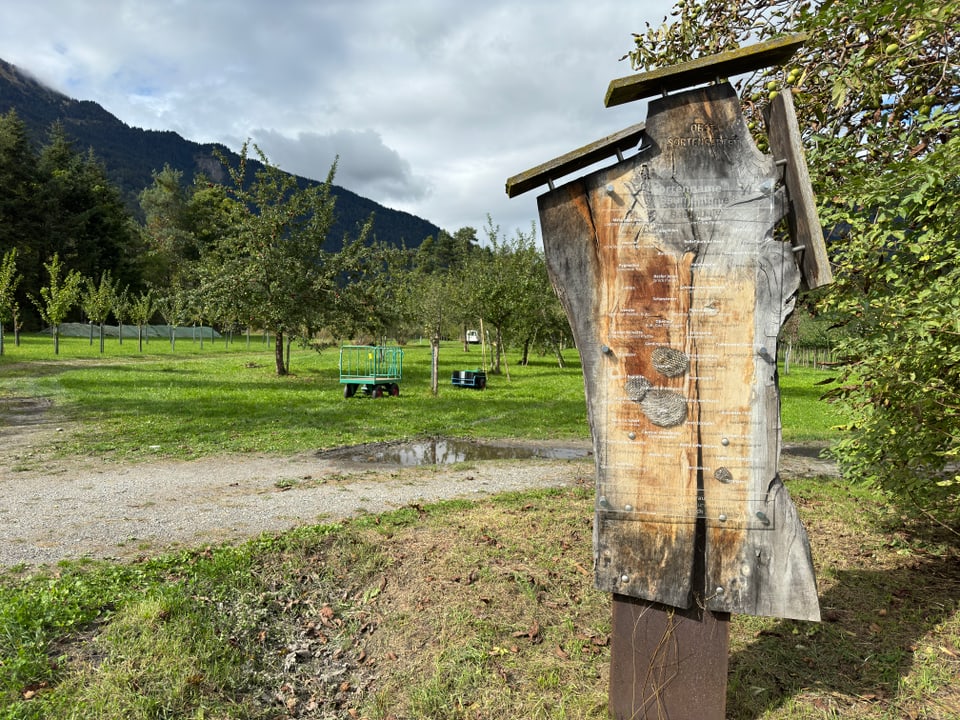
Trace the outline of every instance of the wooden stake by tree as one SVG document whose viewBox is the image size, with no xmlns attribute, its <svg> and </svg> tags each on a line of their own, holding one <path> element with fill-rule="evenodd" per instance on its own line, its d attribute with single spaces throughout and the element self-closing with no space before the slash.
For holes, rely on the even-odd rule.
<svg viewBox="0 0 960 720">
<path fill-rule="evenodd" d="M 130 315 L 132 320 L 136 325 L 138 329 L 138 351 L 142 353 L 143 349 L 144 327 L 148 324 L 155 311 L 153 293 L 149 290 L 144 292 L 135 299 L 130 302 Z"/>
</svg>

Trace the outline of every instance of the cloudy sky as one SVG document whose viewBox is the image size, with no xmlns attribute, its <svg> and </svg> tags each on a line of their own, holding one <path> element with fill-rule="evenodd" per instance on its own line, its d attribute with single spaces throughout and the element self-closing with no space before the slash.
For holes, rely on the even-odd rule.
<svg viewBox="0 0 960 720">
<path fill-rule="evenodd" d="M 536 190 L 511 200 L 503 192 L 506 178 L 644 119 L 646 108 L 641 102 L 605 110 L 602 101 L 610 80 L 633 73 L 627 62 L 618 60 L 631 48 L 631 33 L 659 23 L 672 7 L 671 0 L 490 0 L 475 3 L 434 0 L 32 0 L 4 2 L 0 10 L 0 57 L 71 97 L 97 102 L 130 126 L 173 131 L 196 142 L 221 142 L 236 150 L 247 137 L 260 146 L 274 164 L 297 174 L 322 180 L 336 155 L 340 156 L 336 183 L 387 206 L 412 212 L 451 231 L 470 225 L 481 231 L 489 214 L 505 234 L 528 230 L 536 218 Z"/>
</svg>

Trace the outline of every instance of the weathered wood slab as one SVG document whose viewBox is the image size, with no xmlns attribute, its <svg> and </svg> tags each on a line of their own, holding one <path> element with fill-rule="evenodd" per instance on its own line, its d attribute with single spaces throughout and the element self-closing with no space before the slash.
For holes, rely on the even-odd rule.
<svg viewBox="0 0 960 720">
<path fill-rule="evenodd" d="M 698 604 L 713 611 L 812 619 L 820 617 L 807 536 L 777 472 L 780 443 L 779 402 L 775 365 L 777 334 L 791 308 L 801 279 L 789 244 L 773 240 L 773 230 L 788 208 L 774 160 L 756 150 L 741 114 L 739 100 L 728 83 L 669 96 L 650 103 L 644 151 L 629 159 L 548 192 L 538 199 L 548 270 L 568 314 L 581 356 L 597 467 L 597 493 L 594 547 L 597 586 L 604 590 L 682 608 Z"/>
<path fill-rule="evenodd" d="M 644 131 L 644 124 L 640 123 L 586 145 L 512 177 L 506 181 L 506 194 L 511 198 L 548 183 L 552 182 L 572 173 L 613 156 L 619 156 L 624 152 L 636 147 L 639 143 Z"/>
<path fill-rule="evenodd" d="M 609 84 L 605 99 L 605 106 L 609 107 L 702 84 L 771 66 L 784 64 L 806 41 L 808 36 L 804 33 L 798 33 L 678 64 L 614 80 Z"/>
<path fill-rule="evenodd" d="M 831 283 L 833 278 L 821 225 L 818 216 L 807 164 L 805 159 L 800 131 L 794 107 L 792 93 L 788 91 L 779 94 L 766 109 L 765 118 L 769 143 L 774 157 L 786 160 L 784 178 L 790 202 L 790 209 L 787 216 L 790 230 L 791 242 L 800 253 L 802 276 L 806 288 L 813 289 Z"/>
</svg>

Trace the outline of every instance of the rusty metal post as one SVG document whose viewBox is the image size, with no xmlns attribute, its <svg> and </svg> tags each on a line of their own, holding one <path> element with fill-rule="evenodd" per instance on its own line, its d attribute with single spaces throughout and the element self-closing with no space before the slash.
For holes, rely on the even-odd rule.
<svg viewBox="0 0 960 720">
<path fill-rule="evenodd" d="M 609 709 L 615 720 L 724 720 L 725 714 L 730 614 L 713 612 L 699 608 L 681 609 L 627 596 L 614 594 L 613 599 L 613 617 L 609 698 Z"/>
</svg>

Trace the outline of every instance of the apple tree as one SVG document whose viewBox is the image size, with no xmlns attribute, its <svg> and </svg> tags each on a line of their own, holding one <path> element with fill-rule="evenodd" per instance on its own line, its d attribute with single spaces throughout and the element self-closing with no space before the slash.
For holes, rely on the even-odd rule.
<svg viewBox="0 0 960 720">
<path fill-rule="evenodd" d="M 627 56 L 636 70 L 648 70 L 796 31 L 808 33 L 808 41 L 788 65 L 735 80 L 760 146 L 764 146 L 761 117 L 764 104 L 777 92 L 793 92 L 836 280 L 832 286 L 804 299 L 813 312 L 831 316 L 837 328 L 837 346 L 845 361 L 838 371 L 838 384 L 829 394 L 846 405 L 852 418 L 835 450 L 847 474 L 884 487 L 896 499 L 910 501 L 941 522 L 960 523 L 960 477 L 955 470 L 960 450 L 960 226 L 958 111 L 960 107 L 960 2 L 828 0 L 680 0 L 669 18 L 636 34 Z"/>
<path fill-rule="evenodd" d="M 40 314 L 43 321 L 50 326 L 53 338 L 55 354 L 59 354 L 60 325 L 79 300 L 84 280 L 82 275 L 74 270 L 69 270 L 64 273 L 64 268 L 59 256 L 56 252 L 50 261 L 43 264 L 48 274 L 48 284 L 39 288 L 40 298 L 30 297 Z"/>
<path fill-rule="evenodd" d="M 367 221 L 353 241 L 345 239 L 342 250 L 336 252 L 326 249 L 329 232 L 334 220 L 335 198 L 332 191 L 336 162 L 332 165 L 325 181 L 301 186 L 296 178 L 273 166 L 259 147 L 253 146 L 260 162 L 251 174 L 248 144 L 243 145 L 238 166 L 228 167 L 232 183 L 229 191 L 234 203 L 230 225 L 205 253 L 201 263 L 203 293 L 212 307 L 219 308 L 221 316 L 243 318 L 247 324 L 274 332 L 276 373 L 285 376 L 289 370 L 283 343 L 298 335 L 303 340 L 338 316 L 344 280 L 354 274 L 365 254 L 365 244 L 373 222 Z"/>
<path fill-rule="evenodd" d="M 3 324 L 9 320 L 16 321 L 17 311 L 17 302 L 15 294 L 21 278 L 17 271 L 16 264 L 17 250 L 15 246 L 5 253 L 0 261 L 0 356 L 4 351 L 4 337 Z"/>
</svg>

